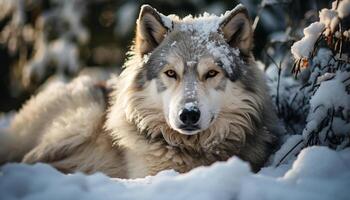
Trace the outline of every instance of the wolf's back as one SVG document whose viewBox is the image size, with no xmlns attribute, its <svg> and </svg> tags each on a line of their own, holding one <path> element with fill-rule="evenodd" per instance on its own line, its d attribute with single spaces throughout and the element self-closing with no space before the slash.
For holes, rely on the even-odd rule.
<svg viewBox="0 0 350 200">
<path fill-rule="evenodd" d="M 104 97 L 101 89 L 96 86 L 96 82 L 87 77 L 79 77 L 70 83 L 66 84 L 62 82 L 55 83 L 50 85 L 26 102 L 20 111 L 15 115 L 8 128 L 0 130 L 0 164 L 11 161 L 22 161 L 25 156 L 28 161 L 40 160 L 48 152 L 51 147 L 57 145 L 56 143 L 65 139 L 74 137 L 79 139 L 79 144 L 87 139 L 93 132 L 104 113 L 105 106 Z"/>
</svg>

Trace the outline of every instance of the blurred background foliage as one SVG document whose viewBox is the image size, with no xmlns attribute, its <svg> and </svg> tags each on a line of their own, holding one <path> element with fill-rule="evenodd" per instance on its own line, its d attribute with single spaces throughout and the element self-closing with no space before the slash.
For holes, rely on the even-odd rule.
<svg viewBox="0 0 350 200">
<path fill-rule="evenodd" d="M 225 0 L 221 1 L 207 0 L 143 0 L 139 1 L 133 0 L 0 0 L 0 113 L 19 109 L 22 104 L 45 83 L 57 79 L 67 81 L 81 73 L 85 73 L 104 78 L 113 71 L 119 72 L 126 57 L 126 53 L 132 42 L 139 8 L 143 4 L 149 4 L 165 15 L 176 14 L 182 17 L 190 14 L 197 15 L 204 12 L 220 14 L 235 7 L 239 3 L 244 4 L 247 8 L 254 24 L 256 26 L 254 55 L 267 66 L 275 59 L 283 63 L 284 57 L 289 57 L 288 62 L 290 62 L 290 46 L 301 37 L 303 28 L 312 22 L 318 20 L 318 10 L 330 6 L 331 1 L 323 0 L 240 0 Z M 291 63 L 285 63 L 291 67 Z"/>
</svg>

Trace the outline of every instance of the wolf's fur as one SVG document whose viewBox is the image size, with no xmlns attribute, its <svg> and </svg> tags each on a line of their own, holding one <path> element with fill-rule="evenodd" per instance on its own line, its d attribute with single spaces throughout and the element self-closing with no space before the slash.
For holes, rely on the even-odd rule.
<svg viewBox="0 0 350 200">
<path fill-rule="evenodd" d="M 210 164 L 219 160 L 225 160 L 235 155 L 249 162 L 255 171 L 262 167 L 275 147 L 280 130 L 267 91 L 262 72 L 258 70 L 250 52 L 252 47 L 252 31 L 246 10 L 241 6 L 219 18 L 207 22 L 215 24 L 217 20 L 218 31 L 198 30 L 195 23 L 201 22 L 202 18 L 182 20 L 173 16 L 166 18 L 149 6 L 143 6 L 138 21 L 135 45 L 124 70 L 116 81 L 108 105 L 104 100 L 103 92 L 89 78 L 79 78 L 67 85 L 60 84 L 50 87 L 31 99 L 16 116 L 7 134 L 3 134 L 7 138 L 0 141 L 0 162 L 13 161 L 22 161 L 27 163 L 46 162 L 65 172 L 69 172 L 78 170 L 89 173 L 101 171 L 113 177 L 132 178 L 155 174 L 163 169 L 174 169 L 180 172 L 186 172 L 197 166 Z M 196 106 L 201 114 L 194 132 L 182 129 L 178 116 L 179 110 L 184 109 L 187 105 Z M 179 73 L 177 78 L 170 78 L 163 74 L 169 69 Z M 204 78 L 210 69 L 219 73 L 210 79 Z M 163 19 L 171 20 L 170 24 Z"/>
</svg>

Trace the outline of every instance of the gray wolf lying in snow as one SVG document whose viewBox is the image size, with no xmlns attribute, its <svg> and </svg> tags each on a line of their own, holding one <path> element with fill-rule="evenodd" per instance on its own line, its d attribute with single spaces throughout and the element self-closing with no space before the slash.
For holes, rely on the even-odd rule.
<svg viewBox="0 0 350 200">
<path fill-rule="evenodd" d="M 186 172 L 198 166 L 211 164 L 216 161 L 223 161 L 235 155 L 250 163 L 254 171 L 259 170 L 276 147 L 280 130 L 267 89 L 263 74 L 256 66 L 251 50 L 253 45 L 253 33 L 247 10 L 240 5 L 221 16 L 205 14 L 198 17 L 189 16 L 182 19 L 174 15 L 165 16 L 145 4 L 141 9 L 137 23 L 135 43 L 130 52 L 130 56 L 122 73 L 116 79 L 111 93 L 105 97 L 102 89 L 93 80 L 86 77 L 80 77 L 68 84 L 56 84 L 39 93 L 28 101 L 14 118 L 9 128 L 2 134 L 0 144 L 0 162 L 19 161 L 26 163 L 45 162 L 64 172 L 81 171 L 87 173 L 101 171 L 112 177 L 129 178 L 143 177 L 147 175 L 153 175 L 162 170 L 173 169 L 179 172 Z"/>
</svg>

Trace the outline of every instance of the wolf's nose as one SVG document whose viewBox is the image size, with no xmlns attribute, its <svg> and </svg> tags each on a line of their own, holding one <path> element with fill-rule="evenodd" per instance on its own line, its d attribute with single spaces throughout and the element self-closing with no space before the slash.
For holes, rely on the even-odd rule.
<svg viewBox="0 0 350 200">
<path fill-rule="evenodd" d="M 183 122 L 185 126 L 191 126 L 195 125 L 198 121 L 200 117 L 200 110 L 196 107 L 191 107 L 190 109 L 186 108 L 182 109 L 179 113 L 179 117 L 182 122 Z"/>
</svg>

